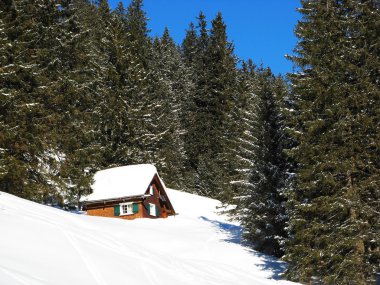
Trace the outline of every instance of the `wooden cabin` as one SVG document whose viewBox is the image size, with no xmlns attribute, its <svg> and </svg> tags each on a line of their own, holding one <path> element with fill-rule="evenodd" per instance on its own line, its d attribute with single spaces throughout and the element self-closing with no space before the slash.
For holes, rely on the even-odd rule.
<svg viewBox="0 0 380 285">
<path fill-rule="evenodd" d="M 175 215 L 175 211 L 167 194 L 165 186 L 153 165 L 145 164 L 133 165 L 108 169 L 97 172 L 94 177 L 94 184 L 92 185 L 93 193 L 88 196 L 83 200 L 83 210 L 87 211 L 87 215 L 109 217 L 114 217 L 131 220 L 137 218 L 165 218 L 171 215 Z"/>
</svg>

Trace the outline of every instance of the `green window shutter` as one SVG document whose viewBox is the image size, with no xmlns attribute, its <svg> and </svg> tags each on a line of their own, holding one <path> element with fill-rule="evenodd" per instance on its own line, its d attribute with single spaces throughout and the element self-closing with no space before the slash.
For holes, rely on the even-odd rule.
<svg viewBox="0 0 380 285">
<path fill-rule="evenodd" d="M 160 217 L 160 213 L 159 208 L 156 204 L 156 216 L 159 217 Z"/>
<path fill-rule="evenodd" d="M 146 208 L 147 210 L 148 215 L 150 215 L 150 204 L 148 204 Z"/>
<path fill-rule="evenodd" d="M 120 216 L 120 205 L 115 205 L 114 208 L 114 216 Z"/>
<path fill-rule="evenodd" d="M 133 203 L 133 211 L 134 215 L 136 213 L 138 213 L 138 204 L 137 203 Z"/>
</svg>

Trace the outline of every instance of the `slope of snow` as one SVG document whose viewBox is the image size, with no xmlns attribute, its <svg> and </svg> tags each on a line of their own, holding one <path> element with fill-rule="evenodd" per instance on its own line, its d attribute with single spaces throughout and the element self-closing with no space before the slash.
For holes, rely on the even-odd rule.
<svg viewBox="0 0 380 285">
<path fill-rule="evenodd" d="M 83 199 L 85 200 L 97 200 L 122 197 L 127 196 L 141 195 L 144 194 L 157 171 L 155 166 L 148 164 L 141 164 L 137 165 L 131 165 L 107 169 L 97 172 L 94 177 L 94 184 L 92 185 L 93 193 Z"/>
<path fill-rule="evenodd" d="M 274 280 L 283 264 L 243 247 L 239 243 L 239 227 L 230 223 L 221 215 L 215 214 L 215 207 L 219 205 L 218 201 L 173 190 L 168 190 L 171 200 L 179 215 L 165 219 L 141 219 L 130 221 L 120 219 L 96 217 L 74 214 L 28 201 L 0 192 L 0 285 L 7 285 L 109 285 L 118 283 L 129 284 L 160 285 L 160 284 L 177 285 L 197 284 L 201 285 L 290 284 L 294 283 Z"/>
</svg>

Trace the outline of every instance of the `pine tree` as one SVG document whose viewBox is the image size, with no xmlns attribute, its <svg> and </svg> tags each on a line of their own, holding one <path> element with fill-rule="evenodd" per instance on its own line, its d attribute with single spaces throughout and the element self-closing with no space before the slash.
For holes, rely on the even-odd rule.
<svg viewBox="0 0 380 285">
<path fill-rule="evenodd" d="M 184 112 L 185 112 L 187 119 L 183 121 L 183 125 L 186 130 L 185 139 L 185 148 L 188 159 L 187 164 L 187 169 L 191 169 L 192 174 L 189 178 L 187 182 L 189 188 L 193 188 L 196 192 L 200 193 L 206 189 L 201 190 L 199 186 L 196 186 L 199 182 L 198 166 L 199 162 L 199 155 L 207 150 L 204 141 L 203 131 L 201 136 L 199 129 L 202 125 L 203 121 L 200 117 L 203 111 L 202 108 L 205 108 L 205 104 L 202 100 L 206 93 L 204 89 L 207 71 L 206 54 L 209 39 L 208 38 L 207 23 L 205 19 L 205 15 L 201 12 L 198 18 L 198 23 L 197 28 L 199 31 L 199 36 L 193 24 L 191 23 L 182 44 L 182 54 L 192 81 L 193 89 L 186 104 Z"/>
<path fill-rule="evenodd" d="M 86 23 L 88 12 L 92 8 L 88 3 L 80 2 L 74 4 L 66 0 L 60 2 L 57 20 L 50 29 L 55 32 L 54 38 L 58 40 L 58 44 L 49 47 L 53 59 L 49 65 L 54 62 L 47 75 L 49 84 L 48 88 L 49 96 L 48 101 L 55 125 L 53 130 L 55 146 L 52 151 L 60 155 L 58 178 L 57 182 L 61 193 L 67 202 L 77 204 L 81 196 L 91 192 L 92 175 L 98 168 L 98 149 L 96 138 L 95 122 L 96 116 L 94 111 L 99 94 L 99 82 L 100 72 L 97 66 L 98 57 L 92 39 L 89 35 Z"/>
<path fill-rule="evenodd" d="M 238 123 L 232 114 L 236 104 L 238 82 L 237 81 L 237 59 L 234 53 L 234 47 L 228 40 L 226 24 L 224 22 L 220 12 L 212 22 L 212 28 L 210 31 L 210 43 L 208 47 L 209 61 L 209 72 L 207 81 L 210 94 L 209 107 L 213 113 L 212 121 L 214 125 L 210 134 L 210 142 L 215 153 L 212 153 L 217 166 L 217 172 L 214 177 L 218 177 L 219 182 L 217 188 L 213 190 L 217 192 L 216 197 L 224 201 L 229 201 L 233 198 L 232 188 L 230 182 L 230 177 L 234 175 L 235 146 L 234 143 L 239 130 Z"/>
<path fill-rule="evenodd" d="M 100 133 L 99 143 L 102 147 L 102 167 L 108 167 L 139 163 L 148 163 L 154 152 L 154 138 L 151 132 L 151 112 L 153 104 L 149 88 L 153 85 L 149 69 L 149 63 L 152 56 L 151 44 L 148 33 L 145 13 L 142 9 L 142 0 L 131 1 L 129 6 L 125 9 L 121 2 L 113 12 L 110 11 L 107 1 L 100 1 L 95 12 L 98 16 L 94 18 L 92 24 L 96 26 L 95 43 L 101 60 L 99 63 L 103 74 L 102 81 L 104 87 L 99 98 L 97 109 L 99 118 L 97 128 Z"/>
<path fill-rule="evenodd" d="M 300 68 L 299 72 L 291 76 L 296 102 L 296 120 L 293 136 L 298 146 L 291 151 L 298 165 L 295 188 L 288 193 L 290 210 L 290 240 L 285 254 L 290 266 L 286 275 L 295 281 L 308 282 L 313 275 L 327 284 L 374 284 L 375 273 L 379 265 L 379 203 L 374 201 L 379 201 L 379 103 L 378 73 L 379 59 L 379 39 L 375 24 L 379 22 L 379 12 L 371 1 L 325 1 L 302 1 L 303 20 L 298 24 L 296 31 L 299 41 L 295 51 L 297 55 L 291 58 Z"/>
<path fill-rule="evenodd" d="M 192 71 L 194 90 L 191 100 L 188 104 L 189 121 L 186 138 L 186 149 L 189 159 L 189 165 L 195 172 L 194 184 L 197 193 L 205 195 L 227 199 L 231 193 L 228 178 L 232 169 L 230 165 L 231 156 L 230 141 L 234 135 L 229 130 L 232 124 L 230 114 L 233 107 L 236 83 L 236 59 L 233 52 L 233 45 L 228 42 L 225 23 L 220 12 L 212 22 L 212 29 L 208 31 L 204 14 L 200 13 L 198 20 L 198 26 L 199 34 L 195 34 L 192 24 L 182 46 L 185 61 Z"/>
<path fill-rule="evenodd" d="M 154 81 L 152 88 L 152 92 L 155 103 L 154 110 L 155 123 L 154 132 L 156 133 L 155 140 L 155 150 L 152 159 L 155 162 L 166 182 L 171 187 L 175 187 L 182 190 L 185 187 L 183 170 L 186 158 L 184 147 L 184 130 L 182 126 L 182 116 L 183 106 L 189 95 L 189 76 L 182 62 L 181 54 L 166 28 L 162 38 L 156 38 L 153 44 L 154 56 L 152 63 L 152 70 Z"/>
<path fill-rule="evenodd" d="M 186 35 L 184 41 L 183 39 L 182 48 L 183 58 L 186 63 L 190 66 L 193 64 L 197 55 L 198 39 L 197 32 L 196 32 L 194 24 L 192 22 L 189 24 L 189 28 L 186 32 Z"/>
<path fill-rule="evenodd" d="M 282 141 L 284 137 L 279 102 L 286 96 L 286 87 L 281 78 L 276 78 L 269 69 L 262 68 L 255 70 L 251 63 L 243 65 L 242 76 L 242 97 L 240 109 L 242 124 L 240 125 L 241 131 L 238 142 L 237 153 L 239 159 L 237 167 L 238 179 L 232 182 L 237 187 L 238 201 L 237 213 L 245 229 L 244 238 L 251 243 L 256 250 L 280 257 L 283 253 L 283 244 L 286 237 L 285 227 L 286 225 L 285 200 L 282 192 L 285 186 L 286 170 L 286 162 L 283 151 Z"/>
<path fill-rule="evenodd" d="M 133 138 L 132 133 L 129 111 L 129 107 L 131 95 L 129 91 L 130 87 L 129 72 L 130 58 L 126 11 L 120 2 L 118 6 L 111 14 L 107 1 L 102 1 L 96 10 L 97 17 L 94 18 L 97 32 L 95 36 L 94 43 L 97 47 L 97 52 L 100 59 L 99 65 L 103 71 L 102 82 L 104 88 L 101 92 L 97 108 L 98 118 L 97 128 L 100 133 L 99 142 L 102 146 L 102 161 L 101 165 L 105 168 L 115 166 L 125 165 L 131 163 L 129 155 Z"/>
<path fill-rule="evenodd" d="M 128 114 L 130 119 L 131 133 L 131 146 L 128 154 L 130 163 L 149 163 L 155 149 L 155 134 L 151 132 L 154 126 L 152 113 L 154 110 L 154 100 L 152 100 L 152 93 L 150 89 L 153 79 L 150 72 L 150 62 L 153 56 L 151 39 L 148 37 L 147 20 L 146 13 L 142 10 L 143 5 L 141 0 L 133 0 L 128 7 L 126 15 L 127 43 L 127 58 L 128 64 L 127 71 L 128 77 L 125 91 L 128 93 Z"/>
<path fill-rule="evenodd" d="M 180 48 L 181 56 L 181 60 L 184 65 L 184 69 L 187 75 L 188 94 L 182 100 L 181 114 L 182 113 L 181 125 L 184 130 L 184 145 L 186 160 L 183 170 L 185 182 L 185 188 L 186 190 L 194 193 L 196 188 L 196 167 L 197 161 L 196 146 L 195 128 L 196 122 L 195 124 L 196 117 L 194 114 L 196 111 L 196 104 L 194 97 L 197 79 L 199 75 L 199 70 L 196 69 L 197 58 L 201 55 L 198 51 L 198 37 L 196 29 L 193 23 L 190 23 L 189 28 L 186 32 L 186 35 Z"/>
<path fill-rule="evenodd" d="M 197 74 L 195 81 L 195 88 L 193 96 L 193 103 L 189 106 L 194 108 L 192 111 L 193 121 L 188 133 L 190 140 L 186 143 L 192 148 L 188 150 L 189 152 L 189 157 L 195 172 L 194 184 L 196 193 L 206 196 L 213 197 L 217 196 L 219 190 L 219 175 L 223 175 L 215 160 L 215 156 L 222 151 L 219 141 L 216 145 L 213 145 L 213 140 L 219 137 L 220 133 L 216 134 L 217 127 L 220 122 L 216 122 L 217 110 L 218 107 L 216 103 L 217 98 L 212 98 L 217 94 L 211 94 L 210 86 L 208 81 L 211 77 L 211 71 L 210 36 L 208 32 L 206 19 L 205 15 L 201 12 L 198 17 L 198 27 L 199 32 L 197 44 L 197 54 L 192 67 Z"/>
<path fill-rule="evenodd" d="M 48 27 L 51 23 L 54 15 L 54 6 L 48 1 L 41 1 L 40 5 L 36 5 L 35 1 L 30 0 L 1 2 L 1 21 L 3 25 L 2 39 L 5 45 L 1 49 L 1 91 L 2 101 L 0 147 L 2 151 L 0 186 L 2 191 L 10 192 L 21 197 L 43 202 L 45 196 L 53 190 L 50 184 L 52 177 L 46 173 L 46 167 L 43 162 L 50 145 L 50 138 L 47 128 L 46 120 L 48 116 L 45 104 L 45 96 L 44 87 L 45 76 L 40 67 L 43 63 L 48 52 L 49 39 L 46 35 L 50 33 Z"/>
</svg>

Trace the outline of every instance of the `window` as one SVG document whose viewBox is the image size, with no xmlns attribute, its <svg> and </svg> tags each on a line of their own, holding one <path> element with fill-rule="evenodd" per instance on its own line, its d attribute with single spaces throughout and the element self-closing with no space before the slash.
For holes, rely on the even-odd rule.
<svg viewBox="0 0 380 285">
<path fill-rule="evenodd" d="M 123 203 L 119 204 L 120 208 L 120 215 L 131 215 L 137 213 L 138 213 L 138 205 L 139 204 L 130 202 L 128 203 Z"/>
<path fill-rule="evenodd" d="M 128 215 L 133 214 L 133 208 L 132 203 L 123 203 L 125 204 L 120 204 L 121 209 L 120 214 L 123 215 Z"/>
<path fill-rule="evenodd" d="M 156 216 L 156 205 L 154 204 L 149 203 L 149 214 L 152 216 Z"/>
<path fill-rule="evenodd" d="M 154 195 L 154 190 L 152 185 L 150 185 L 149 189 L 149 193 L 150 195 Z"/>
</svg>

